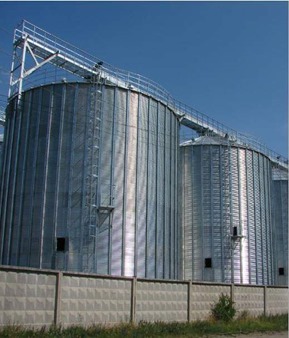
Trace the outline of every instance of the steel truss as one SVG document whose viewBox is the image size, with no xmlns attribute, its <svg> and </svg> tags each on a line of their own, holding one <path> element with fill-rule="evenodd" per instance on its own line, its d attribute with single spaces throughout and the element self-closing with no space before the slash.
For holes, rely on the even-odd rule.
<svg viewBox="0 0 289 338">
<path fill-rule="evenodd" d="M 105 83 L 109 83 L 124 88 L 141 92 L 147 95 L 152 96 L 170 107 L 178 117 L 181 124 L 190 128 L 201 134 L 205 133 L 209 131 L 213 134 L 225 137 L 242 145 L 260 152 L 268 156 L 273 162 L 278 164 L 288 170 L 288 160 L 268 148 L 263 144 L 254 139 L 227 127 L 217 121 L 194 109 L 176 100 L 161 86 L 149 79 L 137 74 L 118 69 L 83 51 L 26 21 L 23 21 L 21 25 L 15 29 L 13 48 L 13 58 L 11 70 L 9 94 L 10 99 L 18 95 L 18 103 L 21 99 L 21 94 L 25 87 L 25 80 L 38 70 L 48 64 L 52 65 L 86 81 L 90 82 L 97 77 Z M 0 123 L 4 124 L 5 118 L 1 118 Z"/>
</svg>

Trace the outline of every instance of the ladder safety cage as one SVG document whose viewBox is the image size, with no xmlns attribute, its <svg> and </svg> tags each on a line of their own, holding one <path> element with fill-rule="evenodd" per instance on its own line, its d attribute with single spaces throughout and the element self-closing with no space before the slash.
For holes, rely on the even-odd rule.
<svg viewBox="0 0 289 338">
<path fill-rule="evenodd" d="M 221 189 L 223 205 L 222 210 L 222 219 L 223 227 L 222 225 L 223 241 L 223 251 L 224 277 L 224 282 L 230 283 L 233 282 L 233 276 L 232 263 L 234 254 L 232 248 L 231 236 L 232 226 L 232 199 L 231 201 L 232 193 L 231 165 L 231 143 L 227 138 L 227 144 L 220 147 L 221 155 L 221 168 L 222 176 Z"/>
<path fill-rule="evenodd" d="M 111 224 L 112 217 L 110 216 L 114 209 L 114 186 L 110 185 L 108 190 L 111 192 L 109 196 L 101 196 L 100 168 L 101 164 L 101 158 L 100 153 L 102 113 L 103 94 L 102 91 L 102 79 L 98 76 L 93 76 L 89 94 L 89 119 L 87 137 L 87 153 L 88 155 L 86 161 L 87 174 L 86 179 L 85 215 L 86 215 L 84 227 L 83 246 L 83 263 L 82 267 L 84 272 L 96 272 L 95 268 L 97 265 L 97 243 L 98 235 L 103 229 L 102 225 L 103 219 L 102 215 L 105 213 L 105 217 L 108 216 Z"/>
<path fill-rule="evenodd" d="M 86 272 L 91 272 L 96 265 L 96 250 L 97 228 L 99 223 L 98 218 L 97 206 L 99 202 L 98 198 L 99 184 L 99 177 L 100 153 L 99 155 L 100 148 L 101 109 L 102 93 L 100 89 L 100 84 L 96 77 L 94 78 L 90 88 L 89 118 L 87 138 L 87 161 L 86 166 L 88 170 L 86 178 L 86 196 L 85 213 L 86 217 L 85 222 L 85 233 L 83 237 L 83 270 Z"/>
</svg>

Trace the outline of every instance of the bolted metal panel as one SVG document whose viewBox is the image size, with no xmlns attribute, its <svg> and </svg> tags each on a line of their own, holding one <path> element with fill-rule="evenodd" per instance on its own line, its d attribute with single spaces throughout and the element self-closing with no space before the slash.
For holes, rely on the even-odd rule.
<svg viewBox="0 0 289 338">
<path fill-rule="evenodd" d="M 239 216 L 241 221 L 239 225 L 240 227 L 240 233 L 244 234 L 245 237 L 248 238 L 248 199 L 247 197 L 248 193 L 247 182 L 247 178 L 248 170 L 246 170 L 247 166 L 246 157 L 246 151 L 239 151 L 239 183 L 240 181 L 239 188 L 239 197 L 241 202 L 239 209 Z M 250 276 L 249 269 L 249 241 L 248 239 L 245 241 L 241 240 L 240 247 L 240 271 L 241 283 L 249 284 L 249 274 Z"/>
<path fill-rule="evenodd" d="M 148 249 L 147 242 L 147 200 L 148 196 L 146 192 L 148 183 L 148 145 L 148 106 L 149 102 L 148 98 L 140 96 L 139 105 L 138 133 L 138 154 L 137 169 L 139 178 L 137 184 L 137 192 L 138 196 L 136 209 L 137 207 L 138 224 L 137 222 L 138 230 L 138 244 L 136 248 L 137 252 L 137 270 L 139 275 L 144 276 L 146 275 L 147 249 Z"/>
<path fill-rule="evenodd" d="M 3 147 L 4 135 L 2 134 L 0 134 L 0 177 L 2 172 L 2 171 L 1 167 L 2 169 L 2 163 L 3 159 L 2 161 L 3 153 Z"/>
<path fill-rule="evenodd" d="M 273 208 L 272 212 L 273 226 L 273 232 L 272 241 L 274 253 L 273 265 L 274 267 L 274 276 L 276 281 L 275 285 L 288 285 L 288 172 L 285 170 L 274 166 L 273 169 L 272 198 L 272 202 Z"/>
<path fill-rule="evenodd" d="M 164 268 L 163 264 L 164 260 L 164 205 L 164 156 L 165 152 L 164 135 L 164 122 L 165 114 L 164 116 L 165 106 L 158 104 L 157 127 L 157 142 L 158 146 L 157 151 L 157 166 L 156 179 L 157 183 L 156 190 L 157 199 L 156 216 L 156 261 L 157 266 L 156 275 L 157 278 L 164 278 Z"/>
<path fill-rule="evenodd" d="M 125 203 L 126 208 L 124 210 L 125 214 L 124 225 L 125 233 L 124 246 L 125 250 L 124 265 L 124 275 L 133 276 L 135 271 L 134 268 L 134 257 L 136 250 L 135 246 L 136 214 L 136 185 L 137 175 L 136 171 L 137 151 L 137 130 L 138 108 L 138 95 L 135 93 L 128 93 L 127 100 L 128 98 L 128 106 L 126 126 L 126 147 L 125 170 L 126 175 Z"/>
<path fill-rule="evenodd" d="M 15 116 L 13 113 L 15 109 L 15 105 L 11 103 L 8 107 L 8 116 L 10 116 L 10 120 L 6 126 L 6 132 L 4 144 L 4 160 L 7 167 L 2 169 L 3 170 L 1 186 L 1 212 L 2 210 L 1 220 L 6 219 L 8 212 L 9 206 L 7 201 L 8 197 L 8 192 L 11 187 L 10 183 L 11 161 L 11 150 L 13 146 L 14 127 L 15 121 Z M 4 261 L 6 263 L 9 249 L 9 233 L 10 229 L 9 226 L 5 227 L 1 225 L 1 253 Z M 5 145 L 10 148 L 10 153 L 5 149 Z"/>
<path fill-rule="evenodd" d="M 183 206 L 182 215 L 184 264 L 183 269 L 183 277 L 187 279 L 223 282 L 262 284 L 272 284 L 273 276 L 271 240 L 272 224 L 270 216 L 271 205 L 270 198 L 271 170 L 270 160 L 265 156 L 250 149 L 244 148 L 223 138 L 205 136 L 193 141 L 187 142 L 181 146 L 182 179 L 182 190 Z"/>
<path fill-rule="evenodd" d="M 103 84 L 65 83 L 39 87 L 23 93 L 21 109 L 14 109 L 12 101 L 7 119 L 4 154 L 1 205 L 1 263 L 7 264 L 106 274 L 160 278 L 178 278 L 179 269 L 178 206 L 177 189 L 178 151 L 178 120 L 170 109 L 153 98 L 136 92 Z"/>
<path fill-rule="evenodd" d="M 118 112 L 117 117 L 118 122 L 115 127 L 115 157 L 114 178 L 114 182 L 117 192 L 114 201 L 115 209 L 113 213 L 113 220 L 114 228 L 112 232 L 111 265 L 111 271 L 112 275 L 120 275 L 124 274 L 123 266 L 124 254 L 123 244 L 124 242 L 124 216 L 123 212 L 124 204 L 124 184 L 125 174 L 124 170 L 125 150 L 125 142 L 126 122 L 127 108 L 126 91 L 118 89 L 115 94 L 115 105 Z"/>
<path fill-rule="evenodd" d="M 147 262 L 147 276 L 145 277 L 152 278 L 155 276 L 156 270 L 156 263 L 155 259 L 156 255 L 156 215 L 155 211 L 156 203 L 156 174 L 157 164 L 156 166 L 157 158 L 156 150 L 157 130 L 157 102 L 151 99 L 149 101 L 149 123 L 148 128 L 149 132 L 148 147 L 148 177 L 152 178 L 148 180 L 148 184 L 147 217 L 148 215 L 147 222 L 147 253 L 148 257 Z"/>
</svg>

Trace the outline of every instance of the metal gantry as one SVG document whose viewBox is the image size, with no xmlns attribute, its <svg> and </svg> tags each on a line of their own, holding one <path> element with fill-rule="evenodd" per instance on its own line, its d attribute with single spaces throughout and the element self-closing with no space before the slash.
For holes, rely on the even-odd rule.
<svg viewBox="0 0 289 338">
<path fill-rule="evenodd" d="M 25 80 L 45 65 L 50 64 L 57 68 L 64 70 L 74 76 L 79 77 L 86 81 L 90 82 L 93 78 L 97 77 L 106 83 L 110 83 L 128 89 L 135 90 L 154 97 L 170 107 L 179 118 L 181 124 L 190 128 L 201 134 L 209 130 L 211 133 L 225 137 L 240 144 L 261 152 L 266 155 L 274 162 L 288 169 L 288 160 L 268 148 L 263 144 L 226 126 L 198 111 L 182 103 L 175 99 L 161 86 L 149 79 L 138 74 L 119 69 L 94 57 L 66 42 L 26 21 L 23 21 L 20 26 L 15 29 L 14 40 L 14 47 L 10 81 L 9 99 L 17 95 L 20 101 L 22 91 L 26 89 L 25 84 Z M 42 84 L 43 78 L 40 78 L 38 83 L 33 84 Z M 29 58 L 31 62 L 27 62 Z"/>
</svg>

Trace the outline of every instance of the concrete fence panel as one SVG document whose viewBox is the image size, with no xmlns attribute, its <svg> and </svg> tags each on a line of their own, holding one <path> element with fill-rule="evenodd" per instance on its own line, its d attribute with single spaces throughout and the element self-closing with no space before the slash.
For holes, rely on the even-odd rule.
<svg viewBox="0 0 289 338">
<path fill-rule="evenodd" d="M 110 278 L 99 278 L 87 276 L 74 276 L 64 275 L 62 279 L 61 288 L 61 299 L 60 312 L 61 310 L 60 323 L 64 326 L 69 326 L 74 324 L 88 326 L 94 324 L 116 324 L 122 322 L 129 322 L 131 314 L 131 280 L 127 280 Z"/>
<path fill-rule="evenodd" d="M 0 326 L 17 324 L 18 325 L 38 327 L 60 324 L 65 327 L 73 325 L 88 326 L 94 324 L 112 325 L 130 321 L 138 323 L 142 321 L 154 322 L 158 321 L 169 322 L 177 321 L 182 322 L 200 320 L 205 320 L 210 316 L 212 307 L 222 294 L 232 295 L 238 313 L 248 311 L 250 315 L 275 314 L 288 313 L 288 287 L 280 287 L 237 285 L 201 282 L 138 279 L 134 278 L 105 276 L 25 268 L 0 266 Z"/>
<path fill-rule="evenodd" d="M 170 283 L 159 281 L 160 282 L 138 280 L 136 288 L 136 322 L 145 321 L 153 322 L 158 321 L 169 322 L 174 321 L 185 322 L 187 319 L 187 302 L 188 288 L 187 283 L 170 282 Z"/>
<path fill-rule="evenodd" d="M 269 315 L 284 314 L 288 313 L 288 288 L 284 287 L 286 288 L 267 287 L 266 289 L 267 293 L 266 302 L 266 314 Z"/>
<path fill-rule="evenodd" d="M 56 294 L 56 275 L 42 274 L 30 272 L 20 272 L 11 270 L 13 271 L 0 271 L 0 324 L 1 326 L 13 324 L 27 326 L 32 325 L 36 327 L 41 327 L 45 325 L 50 325 L 54 323 L 55 296 Z"/>
<path fill-rule="evenodd" d="M 234 290 L 234 297 L 233 299 L 235 303 L 235 307 L 238 313 L 242 313 L 240 312 L 246 311 L 252 316 L 258 316 L 264 314 L 264 288 L 261 286 L 235 285 Z"/>
<path fill-rule="evenodd" d="M 191 289 L 191 298 L 190 296 L 191 304 L 191 321 L 199 320 L 203 320 L 208 319 L 211 313 L 211 309 L 215 302 L 218 301 L 219 297 L 222 293 L 225 294 L 230 295 L 231 290 L 230 285 L 210 284 L 197 284 L 193 283 Z"/>
</svg>

